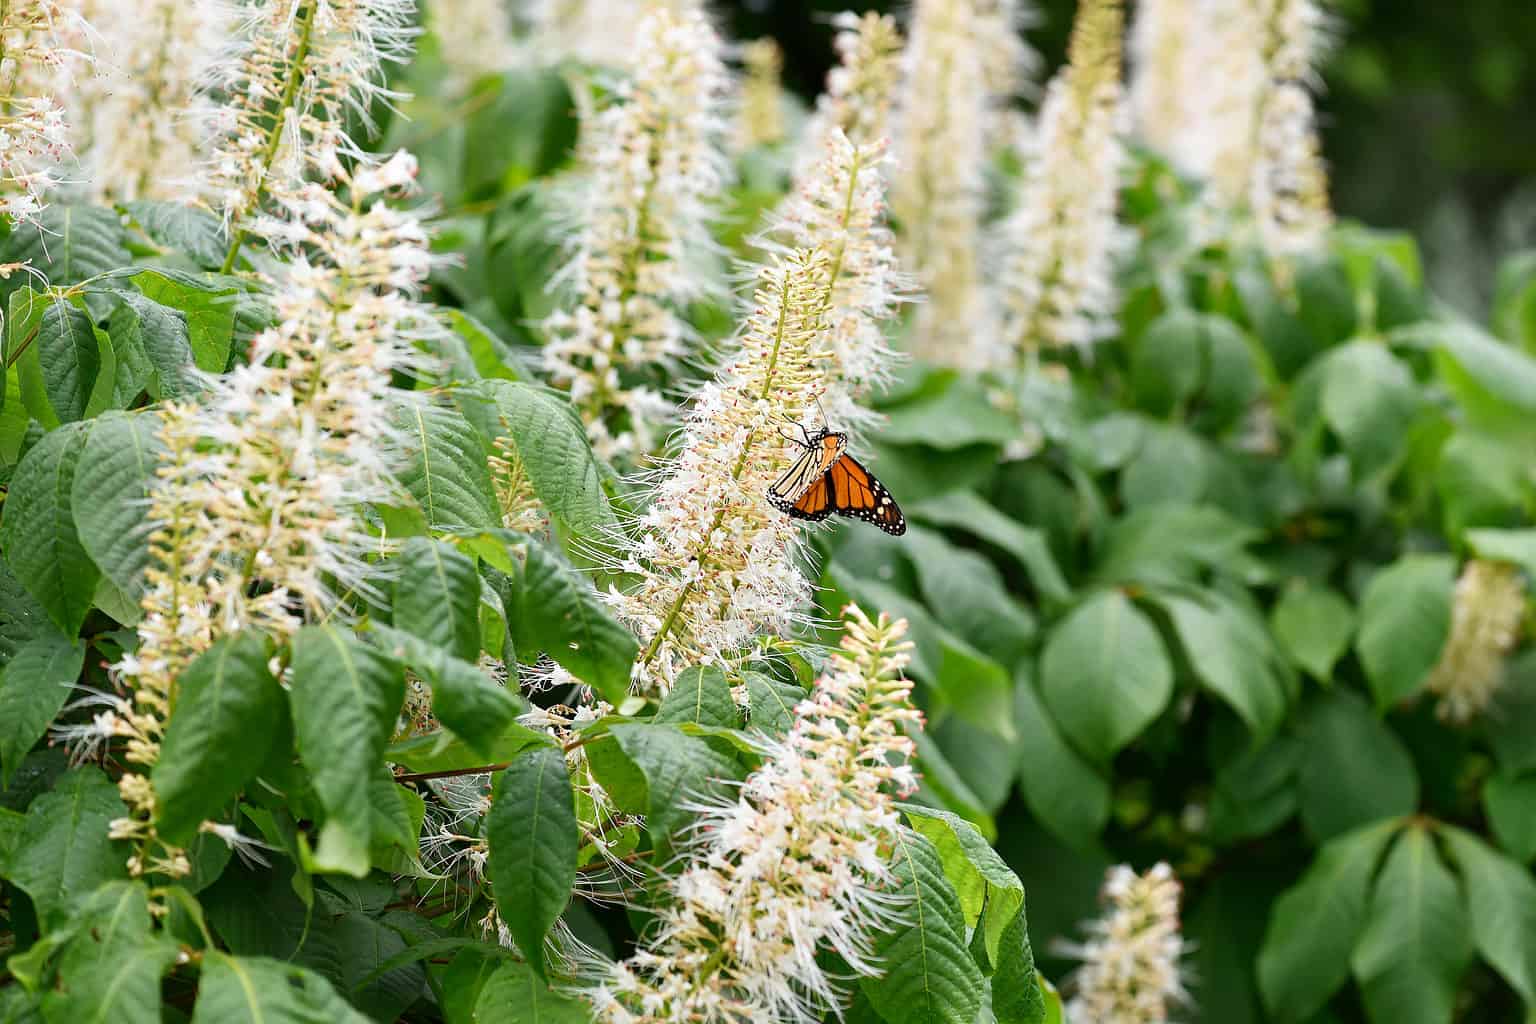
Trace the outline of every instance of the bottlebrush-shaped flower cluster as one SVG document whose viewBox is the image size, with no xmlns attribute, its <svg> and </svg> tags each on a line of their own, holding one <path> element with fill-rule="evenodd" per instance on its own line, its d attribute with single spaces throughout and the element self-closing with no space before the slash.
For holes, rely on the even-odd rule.
<svg viewBox="0 0 1536 1024">
<path fill-rule="evenodd" d="M 1475 559 L 1466 564 L 1455 587 L 1449 636 L 1426 687 L 1441 698 L 1437 711 L 1444 719 L 1463 724 L 1483 713 L 1503 681 L 1506 657 L 1517 643 L 1526 611 L 1526 590 L 1519 571 L 1509 564 Z"/>
<path fill-rule="evenodd" d="M 1110 869 L 1100 896 L 1106 908 L 1104 915 L 1086 926 L 1087 939 L 1079 945 L 1065 945 L 1062 951 L 1083 961 L 1070 982 L 1074 993 L 1067 1007 L 1068 1020 L 1107 1024 L 1162 1024 L 1169 1019 L 1170 1010 L 1187 1000 L 1179 965 L 1186 949 L 1179 923 L 1180 884 L 1168 864 L 1159 863 L 1141 875 L 1123 864 Z"/>
<path fill-rule="evenodd" d="M 627 1024 L 673 1021 L 716 1022 L 813 1020 L 842 1005 L 841 980 L 828 974 L 820 954 L 835 951 L 856 974 L 879 974 L 872 940 L 906 908 L 891 895 L 890 848 L 902 827 L 892 799 L 915 789 L 914 743 L 906 731 L 920 726 L 921 716 L 910 704 L 911 684 L 900 675 L 907 661 L 906 621 L 872 620 L 854 605 L 844 610 L 845 635 L 809 698 L 795 709 L 795 724 L 784 741 L 764 743 L 764 764 L 743 783 L 735 799 L 694 806 L 700 817 L 684 867 L 666 883 L 670 899 L 662 904 L 654 936 L 628 960 L 603 970 L 590 994 L 600 1019 Z"/>
</svg>

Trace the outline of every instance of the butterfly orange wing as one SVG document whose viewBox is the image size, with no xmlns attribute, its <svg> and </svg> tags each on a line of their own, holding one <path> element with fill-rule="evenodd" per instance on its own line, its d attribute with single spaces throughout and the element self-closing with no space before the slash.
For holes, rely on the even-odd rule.
<svg viewBox="0 0 1536 1024">
<path fill-rule="evenodd" d="M 824 476 L 813 484 L 790 506 L 786 509 L 792 517 L 817 522 L 827 519 L 833 512 L 833 503 L 830 497 L 831 487 L 829 483 L 829 474 Z"/>
<path fill-rule="evenodd" d="M 832 509 L 841 515 L 859 519 L 874 524 L 889 534 L 899 536 L 906 532 L 906 523 L 901 510 L 882 483 L 850 455 L 843 454 L 829 468 L 823 482 L 828 483 Z"/>
</svg>

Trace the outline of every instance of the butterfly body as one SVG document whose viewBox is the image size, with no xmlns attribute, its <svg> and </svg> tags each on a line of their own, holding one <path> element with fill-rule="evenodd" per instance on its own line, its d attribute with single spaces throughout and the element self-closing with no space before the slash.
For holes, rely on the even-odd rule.
<svg viewBox="0 0 1536 1024">
<path fill-rule="evenodd" d="M 884 485 L 847 452 L 847 434 L 823 428 L 815 433 L 807 433 L 804 441 L 795 441 L 805 450 L 769 489 L 767 495 L 771 505 L 795 518 L 816 522 L 825 520 L 834 513 L 872 523 L 889 534 L 899 536 L 907 531 L 904 516 Z"/>
</svg>

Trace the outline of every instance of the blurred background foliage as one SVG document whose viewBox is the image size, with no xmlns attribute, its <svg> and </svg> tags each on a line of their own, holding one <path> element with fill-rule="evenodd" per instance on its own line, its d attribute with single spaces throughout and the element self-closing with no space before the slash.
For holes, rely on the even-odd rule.
<svg viewBox="0 0 1536 1024">
<path fill-rule="evenodd" d="M 1432 290 L 1467 314 L 1480 318 L 1490 301 L 1496 264 L 1508 252 L 1536 245 L 1536 5 L 1527 0 L 1331 0 L 1337 42 L 1323 73 L 1320 120 L 1338 214 L 1374 226 L 1408 229 L 1422 241 Z M 772 35 L 786 51 L 786 84 L 803 97 L 814 97 L 832 60 L 830 15 L 849 6 L 844 0 L 724 0 L 715 6 L 731 15 L 731 34 L 740 40 Z M 1040 21 L 1026 33 L 1050 69 L 1062 63 L 1075 3 L 1071 0 L 1036 0 Z M 856 5 L 862 9 L 897 10 L 905 5 L 882 0 Z"/>
</svg>

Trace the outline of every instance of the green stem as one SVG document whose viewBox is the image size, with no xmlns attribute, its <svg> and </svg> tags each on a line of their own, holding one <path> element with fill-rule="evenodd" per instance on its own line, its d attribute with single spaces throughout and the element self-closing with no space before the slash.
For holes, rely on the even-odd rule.
<svg viewBox="0 0 1536 1024">
<path fill-rule="evenodd" d="M 308 3 L 300 20 L 298 45 L 289 70 L 283 93 L 277 106 L 267 142 L 262 154 L 260 167 L 261 175 L 256 196 L 258 204 L 266 186 L 266 179 L 280 147 L 285 112 L 293 103 L 303 79 L 305 66 L 311 46 L 317 3 Z M 221 273 L 231 273 L 246 234 L 244 228 L 237 228 L 221 269 Z"/>
</svg>

